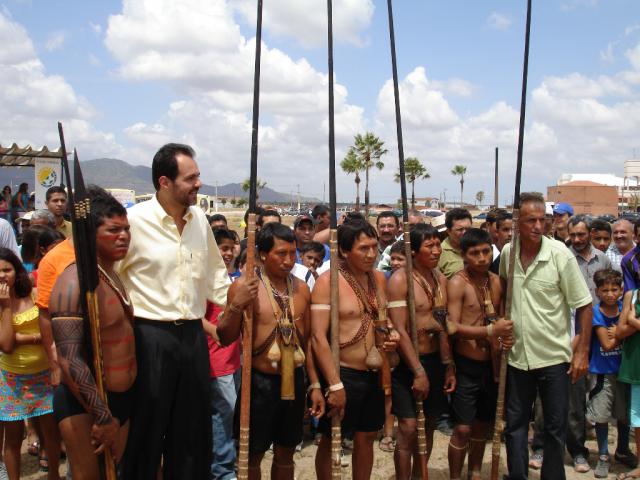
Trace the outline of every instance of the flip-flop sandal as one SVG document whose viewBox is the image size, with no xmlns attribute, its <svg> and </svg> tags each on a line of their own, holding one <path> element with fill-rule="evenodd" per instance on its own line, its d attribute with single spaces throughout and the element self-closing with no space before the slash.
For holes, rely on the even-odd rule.
<svg viewBox="0 0 640 480">
<path fill-rule="evenodd" d="M 27 451 L 29 455 L 38 457 L 40 449 L 39 441 L 35 441 L 28 444 Z"/>
<path fill-rule="evenodd" d="M 390 436 L 385 436 L 380 440 L 379 444 L 379 448 L 383 451 L 388 452 L 394 452 L 395 448 L 395 443 L 392 437 Z"/>
<path fill-rule="evenodd" d="M 39 458 L 39 466 L 40 472 L 47 473 L 49 469 L 48 459 L 46 455 L 40 455 Z"/>
<path fill-rule="evenodd" d="M 640 471 L 636 471 L 635 475 L 632 470 L 629 472 L 623 472 L 617 475 L 616 479 L 618 480 L 622 480 L 635 479 L 640 478 Z"/>
</svg>

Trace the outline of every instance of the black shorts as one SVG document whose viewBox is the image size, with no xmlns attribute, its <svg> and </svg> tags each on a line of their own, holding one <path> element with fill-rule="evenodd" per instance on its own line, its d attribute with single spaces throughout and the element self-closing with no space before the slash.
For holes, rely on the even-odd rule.
<svg viewBox="0 0 640 480">
<path fill-rule="evenodd" d="M 441 363 L 439 351 L 428 354 L 420 355 L 420 361 L 427 375 L 429 382 L 429 393 L 423 404 L 425 416 L 438 417 L 450 411 L 447 397 L 444 391 L 445 373 L 445 366 Z M 401 361 L 392 374 L 392 413 L 399 418 L 416 418 L 415 403 L 412 388 L 414 374 L 404 362 Z"/>
<path fill-rule="evenodd" d="M 55 416 L 58 423 L 66 418 L 76 415 L 89 414 L 71 391 L 67 385 L 62 383 L 54 388 L 53 407 Z M 133 389 L 131 388 L 125 392 L 115 392 L 107 391 L 107 397 L 109 409 L 112 415 L 119 420 L 120 425 L 124 425 L 130 418 L 133 396 Z"/>
<path fill-rule="evenodd" d="M 344 438 L 353 438 L 355 432 L 376 432 L 381 429 L 385 421 L 384 392 L 380 386 L 378 372 L 357 370 L 340 366 L 340 379 L 344 386 L 346 397 L 345 415 L 341 423 L 342 434 Z M 320 419 L 318 430 L 325 435 L 330 435 L 331 427 L 331 419 L 325 415 Z"/>
<path fill-rule="evenodd" d="M 302 441 L 305 404 L 305 384 L 303 368 L 295 368 L 294 377 L 295 400 L 281 400 L 281 376 L 277 374 L 266 374 L 255 370 L 251 371 L 250 431 L 250 440 L 249 451 L 253 454 L 261 454 L 267 451 L 272 444 L 287 448 L 293 448 Z M 239 395 L 236 402 L 234 435 L 237 440 L 239 437 L 240 403 L 241 399 Z"/>
<path fill-rule="evenodd" d="M 453 419 L 456 424 L 470 425 L 476 420 L 487 422 L 492 421 L 495 417 L 497 397 L 497 385 L 494 380 L 492 361 L 477 361 L 457 354 L 455 358 L 456 366 L 456 378 L 457 382 L 456 389 L 452 395 L 452 405 Z"/>
</svg>

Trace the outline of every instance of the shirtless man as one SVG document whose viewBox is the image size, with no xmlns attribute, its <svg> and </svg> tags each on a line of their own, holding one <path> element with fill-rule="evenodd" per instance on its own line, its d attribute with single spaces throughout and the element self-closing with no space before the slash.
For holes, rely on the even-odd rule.
<svg viewBox="0 0 640 480">
<path fill-rule="evenodd" d="M 432 225 L 418 224 L 410 233 L 413 261 L 415 305 L 419 350 L 419 362 L 412 342 L 407 303 L 407 278 L 405 269 L 400 269 L 392 275 L 387 286 L 387 295 L 389 302 L 389 314 L 400 336 L 399 346 L 401 361 L 393 373 L 393 396 L 392 411 L 398 418 L 399 429 L 394 458 L 397 480 L 406 480 L 412 477 L 411 459 L 417 450 L 417 426 L 415 401 L 423 401 L 426 418 L 427 460 L 431 452 L 436 419 L 441 415 L 448 412 L 447 394 L 455 390 L 455 371 L 447 334 L 442 325 L 434 318 L 433 309 L 436 304 L 446 308 L 447 297 L 446 290 L 447 281 L 445 276 L 436 269 L 442 251 L 437 230 Z M 414 476 L 420 476 L 418 463 L 414 461 Z"/>
<path fill-rule="evenodd" d="M 126 293 L 119 278 L 113 270 L 114 263 L 124 257 L 128 251 L 130 236 L 126 210 L 118 201 L 100 187 L 90 187 L 91 214 L 96 228 L 96 242 L 99 272 L 99 282 L 97 293 L 104 369 L 108 403 L 103 402 L 98 395 L 95 380 L 85 347 L 90 340 L 85 337 L 85 322 L 80 304 L 80 291 L 76 263 L 70 264 L 58 278 L 52 291 L 49 307 L 57 353 L 63 376 L 63 383 L 57 386 L 54 393 L 54 410 L 73 470 L 73 477 L 77 480 L 99 478 L 98 455 L 109 447 L 117 463 L 120 459 L 128 436 L 131 391 L 137 372 L 134 337 L 132 325 L 133 311 Z"/>
<path fill-rule="evenodd" d="M 495 416 L 497 393 L 497 385 L 494 379 L 494 372 L 498 372 L 496 359 L 491 353 L 499 351 L 500 343 L 507 350 L 512 342 L 512 321 L 497 317 L 501 310 L 502 290 L 499 276 L 489 271 L 493 255 L 490 234 L 480 229 L 473 228 L 466 232 L 461 239 L 461 250 L 466 266 L 450 280 L 447 287 L 449 320 L 455 333 L 454 352 L 456 368 L 456 389 L 452 396 L 452 410 L 455 427 L 448 449 L 450 476 L 452 480 L 460 479 L 466 453 L 469 452 L 468 469 L 468 479 L 480 480 L 482 463 L 487 433 Z"/>
<path fill-rule="evenodd" d="M 374 270 L 377 253 L 378 241 L 375 229 L 359 215 L 349 216 L 338 229 L 339 263 L 332 268 L 339 268 L 339 290 L 340 294 L 339 311 L 340 363 L 339 371 L 334 367 L 328 335 L 330 328 L 330 271 L 323 273 L 318 279 L 313 290 L 311 311 L 312 349 L 327 392 L 328 414 L 320 419 L 319 430 L 323 435 L 319 445 L 315 461 L 317 478 L 327 480 L 331 477 L 331 463 L 330 440 L 331 418 L 337 414 L 342 421 L 342 434 L 344 438 L 353 438 L 354 442 L 352 471 L 354 480 L 370 479 L 373 462 L 373 443 L 385 420 L 384 395 L 374 361 L 375 356 L 379 361 L 383 353 L 375 347 L 374 322 L 378 321 L 378 308 L 386 308 L 385 279 L 382 273 Z M 388 320 L 384 328 L 390 331 L 388 339 L 381 347 L 386 351 L 394 350 L 398 339 L 397 334 Z"/>
<path fill-rule="evenodd" d="M 292 480 L 294 476 L 293 457 L 296 445 L 301 442 L 305 404 L 305 390 L 303 366 L 306 357 L 307 372 L 311 383 L 311 415 L 318 417 L 324 412 L 324 402 L 319 387 L 318 378 L 308 351 L 310 293 L 306 283 L 290 274 L 296 259 L 296 248 L 295 237 L 290 228 L 278 223 L 269 223 L 262 228 L 258 237 L 257 248 L 261 265 L 259 277 L 248 282 L 246 276 L 241 276 L 229 289 L 226 309 L 220 319 L 217 332 L 222 344 L 226 346 L 239 337 L 241 330 L 242 311 L 253 302 L 253 332 L 250 418 L 249 479 L 260 480 L 260 462 L 272 443 L 274 447 L 274 457 L 270 477 L 275 480 Z M 292 399 L 283 399 L 281 369 L 286 368 L 281 360 L 285 358 L 284 345 L 289 330 L 290 342 L 296 350 L 292 384 Z M 235 413 L 239 416 L 239 403 Z M 295 326 L 291 329 L 291 317 Z"/>
</svg>

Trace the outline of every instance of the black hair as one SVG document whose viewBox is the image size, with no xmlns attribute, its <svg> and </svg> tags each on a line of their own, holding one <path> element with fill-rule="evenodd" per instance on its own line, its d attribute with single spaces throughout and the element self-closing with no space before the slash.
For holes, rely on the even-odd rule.
<svg viewBox="0 0 640 480">
<path fill-rule="evenodd" d="M 291 243 L 295 243 L 295 236 L 291 228 L 280 223 L 272 222 L 266 225 L 259 231 L 257 241 L 257 251 L 266 253 L 272 250 L 275 243 L 275 238 Z"/>
<path fill-rule="evenodd" d="M 486 223 L 489 224 L 496 223 L 498 218 L 501 214 L 506 213 L 506 210 L 501 208 L 492 208 L 487 214 L 486 219 Z"/>
<path fill-rule="evenodd" d="M 472 228 L 465 232 L 460 241 L 460 247 L 463 254 L 467 252 L 471 248 L 485 244 L 492 245 L 491 236 L 487 231 L 477 228 Z"/>
<path fill-rule="evenodd" d="M 584 223 L 588 231 L 590 230 L 591 226 L 591 222 L 589 218 L 585 215 L 575 215 L 571 217 L 570 218 L 568 222 L 568 227 L 575 227 L 581 223 Z"/>
<path fill-rule="evenodd" d="M 216 221 L 224 221 L 226 225 L 228 222 L 224 214 L 217 213 L 212 215 L 209 218 L 209 223 Z"/>
<path fill-rule="evenodd" d="M 501 210 L 496 214 L 496 219 L 495 221 L 497 230 L 498 229 L 500 229 L 502 224 L 506 221 L 511 219 L 512 221 L 513 217 L 512 213 L 507 211 L 503 209 L 499 209 Z"/>
<path fill-rule="evenodd" d="M 24 263 L 35 263 L 39 252 L 39 238 L 42 233 L 47 230 L 54 230 L 49 227 L 41 225 L 34 225 L 24 230 L 22 237 L 21 254 Z"/>
<path fill-rule="evenodd" d="M 257 206 L 254 213 L 256 214 L 256 219 L 264 212 L 264 208 Z M 248 218 L 250 211 L 248 208 L 245 212 L 244 217 L 243 216 L 245 225 L 248 221 Z"/>
<path fill-rule="evenodd" d="M 393 211 L 387 210 L 379 213 L 376 220 L 376 227 L 379 223 L 379 220 L 383 218 L 391 218 L 395 219 L 396 227 L 399 227 L 399 221 L 398 217 Z"/>
<path fill-rule="evenodd" d="M 91 215 L 95 228 L 97 228 L 104 223 L 104 218 L 111 218 L 117 216 L 126 216 L 127 212 L 124 206 L 115 199 L 112 195 L 102 188 L 95 185 L 89 185 L 87 188 L 87 193 L 90 199 L 91 211 Z"/>
<path fill-rule="evenodd" d="M 32 283 L 30 277 L 17 255 L 11 250 L 0 246 L 0 260 L 6 261 L 12 265 L 15 271 L 15 278 L 14 289 L 15 293 L 18 298 L 26 298 L 32 293 Z"/>
<path fill-rule="evenodd" d="M 323 204 L 319 204 L 314 206 L 311 212 L 312 219 L 313 218 L 317 220 L 319 217 L 324 215 L 330 212 L 329 208 L 327 205 Z"/>
<path fill-rule="evenodd" d="M 38 246 L 39 248 L 47 250 L 50 246 L 59 241 L 64 241 L 66 237 L 60 232 L 54 229 L 45 226 L 45 230 L 41 232 L 38 238 Z M 35 228 L 34 226 L 30 228 Z"/>
<path fill-rule="evenodd" d="M 247 259 L 247 250 L 246 248 L 241 251 L 241 252 L 235 260 L 234 265 L 235 270 L 238 270 L 246 263 Z"/>
<path fill-rule="evenodd" d="M 18 193 L 27 193 L 28 189 L 28 183 L 24 182 L 19 185 Z"/>
<path fill-rule="evenodd" d="M 310 251 L 314 252 L 315 253 L 321 254 L 323 259 L 324 259 L 325 251 L 324 245 L 321 243 L 316 241 L 312 241 L 303 245 L 301 249 L 300 250 L 300 254 L 302 255 Z"/>
<path fill-rule="evenodd" d="M 57 193 L 61 193 L 65 195 L 65 199 L 67 197 L 67 193 L 65 189 L 63 187 L 59 186 L 51 186 L 46 192 L 45 199 L 48 203 L 50 199 L 53 194 Z"/>
<path fill-rule="evenodd" d="M 218 246 L 224 240 L 231 240 L 235 245 L 236 237 L 233 232 L 227 229 L 219 227 L 213 231 L 214 238 Z"/>
<path fill-rule="evenodd" d="M 461 208 L 453 208 L 446 213 L 445 220 L 445 225 L 447 229 L 451 229 L 453 226 L 453 222 L 455 221 L 467 219 L 472 221 L 472 217 L 470 213 L 467 209 Z"/>
<path fill-rule="evenodd" d="M 440 239 L 437 229 L 433 226 L 428 224 L 417 224 L 410 232 L 410 237 L 411 249 L 413 253 L 417 253 L 420 249 L 424 241 L 429 239 L 433 239 L 435 238 Z"/>
<path fill-rule="evenodd" d="M 606 231 L 610 236 L 612 235 L 612 231 L 611 224 L 605 220 L 599 218 L 595 218 L 591 223 L 590 231 Z"/>
<path fill-rule="evenodd" d="M 264 217 L 268 217 L 272 216 L 278 218 L 279 223 L 281 223 L 281 217 L 279 213 L 275 210 L 273 209 L 265 209 L 257 216 L 256 220 L 256 224 L 260 226 L 263 226 Z"/>
<path fill-rule="evenodd" d="M 177 178 L 178 172 L 178 166 L 176 156 L 180 154 L 195 158 L 195 152 L 188 144 L 168 143 L 161 147 L 154 156 L 152 163 L 152 181 L 157 192 L 160 189 L 159 178 L 165 176 L 173 181 Z"/>
<path fill-rule="evenodd" d="M 338 245 L 341 250 L 346 252 L 351 250 L 356 240 L 363 234 L 369 238 L 373 238 L 377 240 L 378 236 L 374 227 L 368 222 L 364 218 L 360 213 L 350 212 L 345 219 L 344 223 L 338 227 L 337 231 L 338 241 Z"/>
<path fill-rule="evenodd" d="M 405 249 L 404 242 L 403 240 L 399 240 L 395 242 L 391 246 L 390 250 L 390 254 L 395 254 L 393 253 L 400 254 L 406 257 L 405 253 Z"/>
<path fill-rule="evenodd" d="M 623 282 L 623 278 L 621 273 L 610 268 L 608 269 L 603 269 L 596 271 L 593 277 L 593 280 L 597 288 L 600 288 L 607 284 L 611 284 L 616 285 L 621 287 Z"/>
</svg>

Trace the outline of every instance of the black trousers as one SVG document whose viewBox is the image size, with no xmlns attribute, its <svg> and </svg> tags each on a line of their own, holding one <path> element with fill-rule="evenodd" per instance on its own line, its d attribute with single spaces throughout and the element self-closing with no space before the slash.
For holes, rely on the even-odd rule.
<svg viewBox="0 0 640 480">
<path fill-rule="evenodd" d="M 123 461 L 123 478 L 127 480 L 155 480 L 162 457 L 164 479 L 209 479 L 212 454 L 212 434 L 208 348 L 201 320 L 189 320 L 182 323 L 152 321 L 136 318 L 134 325 L 138 374 L 135 384 L 135 404 L 133 408 L 130 433 Z"/>
<path fill-rule="evenodd" d="M 537 392 L 540 396 L 544 417 L 543 454 L 543 463 L 540 477 L 545 480 L 565 480 L 564 456 L 568 411 L 568 400 L 570 379 L 567 373 L 569 366 L 568 362 L 528 371 L 508 366 L 506 401 L 506 427 L 505 434 L 509 480 L 523 480 L 528 478 L 528 427 Z"/>
</svg>

